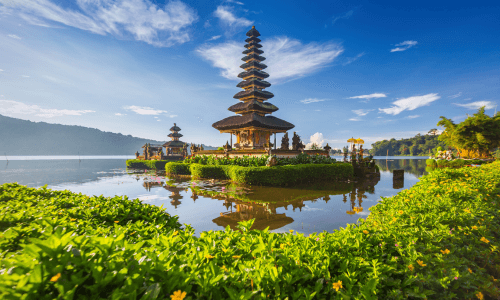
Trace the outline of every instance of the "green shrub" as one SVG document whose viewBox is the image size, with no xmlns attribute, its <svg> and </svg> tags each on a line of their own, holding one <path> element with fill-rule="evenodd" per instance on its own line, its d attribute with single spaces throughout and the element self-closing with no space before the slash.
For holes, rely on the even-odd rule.
<svg viewBox="0 0 500 300">
<path fill-rule="evenodd" d="M 193 163 L 191 164 L 190 165 L 190 171 L 193 178 L 203 178 L 224 179 L 228 179 L 228 176 L 226 174 L 225 168 L 222 167 L 226 167 L 228 166 L 206 165 L 205 165 Z"/>
<path fill-rule="evenodd" d="M 189 164 L 172 162 L 168 162 L 165 166 L 165 172 L 168 174 L 187 175 L 191 175 L 190 166 Z"/>
<path fill-rule="evenodd" d="M 165 166 L 166 163 L 171 161 L 169 160 L 142 160 L 130 159 L 132 160 L 127 160 L 126 163 L 127 167 L 131 168 L 140 169 L 164 170 Z"/>
<path fill-rule="evenodd" d="M 437 167 L 446 167 L 447 165 L 447 161 L 443 159 L 437 159 L 436 161 Z"/>
<path fill-rule="evenodd" d="M 231 165 L 248 167 L 251 166 L 255 167 L 262 166 L 266 166 L 268 155 L 256 156 L 247 156 L 231 158 L 222 157 L 218 157 L 214 155 L 203 155 L 201 156 L 190 156 L 184 159 L 184 163 L 194 163 L 206 165 Z M 317 154 L 315 155 L 310 155 L 302 153 L 293 158 L 277 158 L 277 166 L 284 165 L 311 164 L 332 164 L 337 162 L 336 159 Z"/>
<path fill-rule="evenodd" d="M 272 233 L 267 230 L 250 230 L 253 220 L 239 223 L 240 231 L 230 230 L 202 232 L 199 238 L 194 236 L 194 230 L 188 225 L 181 230 L 176 217 L 171 217 L 160 208 L 119 197 L 90 197 L 65 191 L 53 191 L 45 188 L 35 189 L 15 184 L 3 184 L 0 190 L 0 299 L 170 299 L 174 293 L 185 292 L 187 299 L 315 299 L 474 299 L 496 299 L 500 296 L 498 285 L 500 259 L 498 233 L 500 229 L 499 193 L 500 181 L 500 161 L 480 168 L 441 169 L 424 176 L 411 189 L 402 191 L 393 197 L 383 198 L 372 209 L 367 219 L 333 231 L 317 233 L 307 236 L 300 233 Z"/>
<path fill-rule="evenodd" d="M 353 166 L 347 163 L 340 163 L 336 164 L 329 164 L 323 165 L 317 164 L 295 165 L 290 165 L 270 167 L 231 167 L 227 172 L 230 178 L 235 182 L 256 185 L 287 186 L 294 184 L 311 182 L 337 180 L 344 180 L 353 177 Z"/>
<path fill-rule="evenodd" d="M 426 161 L 426 165 L 429 166 L 433 167 L 437 167 L 437 163 L 435 159 L 427 159 Z"/>
</svg>

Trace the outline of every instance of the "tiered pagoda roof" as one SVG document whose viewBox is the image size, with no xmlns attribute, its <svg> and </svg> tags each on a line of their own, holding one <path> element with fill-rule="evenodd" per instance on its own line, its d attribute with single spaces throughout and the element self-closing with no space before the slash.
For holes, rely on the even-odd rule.
<svg viewBox="0 0 500 300">
<path fill-rule="evenodd" d="M 174 122 L 174 126 L 170 128 L 171 133 L 168 135 L 172 140 L 163 144 L 163 147 L 170 148 L 178 148 L 183 147 L 185 143 L 181 141 L 179 141 L 179 138 L 183 136 L 183 135 L 178 132 L 181 130 Z"/>
<path fill-rule="evenodd" d="M 265 52 L 259 49 L 263 46 L 259 44 L 262 41 L 258 38 L 261 34 L 253 27 L 246 34 L 248 37 L 244 46 L 246 50 L 242 52 L 245 56 L 241 59 L 246 62 L 239 67 L 245 70 L 237 76 L 243 79 L 237 86 L 244 90 L 234 95 L 234 98 L 243 101 L 232 106 L 227 109 L 241 116 L 231 116 L 215 123 L 212 126 L 220 131 L 228 131 L 250 127 L 255 128 L 267 129 L 278 132 L 283 132 L 294 128 L 293 124 L 272 116 L 265 116 L 276 111 L 279 108 L 270 103 L 263 103 L 267 100 L 274 97 L 273 93 L 263 90 L 272 85 L 264 79 L 270 75 L 263 71 L 267 66 L 261 62 L 266 58 L 260 55 Z"/>
</svg>

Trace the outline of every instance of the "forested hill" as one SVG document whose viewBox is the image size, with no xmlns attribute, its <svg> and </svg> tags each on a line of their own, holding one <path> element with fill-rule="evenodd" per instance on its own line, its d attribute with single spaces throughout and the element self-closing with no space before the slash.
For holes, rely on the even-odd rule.
<svg viewBox="0 0 500 300">
<path fill-rule="evenodd" d="M 388 156 L 403 155 L 409 155 L 413 156 L 424 155 L 429 155 L 429 149 L 432 153 L 439 145 L 443 150 L 448 149 L 447 145 L 443 142 L 438 140 L 438 135 L 421 135 L 419 134 L 414 137 L 406 139 L 402 139 L 398 140 L 394 139 L 375 142 L 372 146 L 370 153 L 375 156 L 386 156 L 388 151 Z"/>
<path fill-rule="evenodd" d="M 4 116 L 0 114 L 0 155 L 8 154 L 6 156 L 23 155 L 76 155 L 79 153 L 81 155 L 134 155 L 136 151 L 142 152 L 141 148 L 145 143 L 162 144 L 165 142 L 134 137 L 130 135 L 124 135 L 117 133 L 105 132 L 97 129 L 80 126 L 75 126 L 55 124 L 51 124 L 43 122 L 33 122 Z M 204 149 L 216 149 L 204 145 Z"/>
</svg>

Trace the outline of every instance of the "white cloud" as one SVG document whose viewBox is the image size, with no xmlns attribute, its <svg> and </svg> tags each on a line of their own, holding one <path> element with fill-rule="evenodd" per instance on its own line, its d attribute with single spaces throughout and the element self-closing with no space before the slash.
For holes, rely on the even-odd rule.
<svg viewBox="0 0 500 300">
<path fill-rule="evenodd" d="M 89 110 L 78 110 L 56 109 L 48 109 L 42 108 L 37 105 L 28 105 L 21 102 L 10 100 L 0 100 L 0 113 L 6 116 L 27 115 L 32 115 L 47 118 L 65 116 L 79 116 L 86 113 L 96 112 L 95 111 Z"/>
<path fill-rule="evenodd" d="M 353 112 L 359 116 L 363 116 L 367 115 L 370 111 L 373 111 L 373 109 L 360 109 L 356 110 L 352 110 L 352 112 Z"/>
<path fill-rule="evenodd" d="M 468 101 L 473 99 L 471 98 L 466 98 L 468 99 L 464 99 L 464 101 Z"/>
<path fill-rule="evenodd" d="M 417 44 L 417 41 L 412 41 L 408 40 L 410 41 L 405 41 L 401 43 L 394 45 L 398 47 L 390 50 L 390 52 L 395 52 L 404 51 L 409 49 Z M 399 47 L 402 46 L 401 48 Z"/>
<path fill-rule="evenodd" d="M 270 82 L 275 83 L 284 80 L 294 79 L 305 76 L 327 66 L 330 63 L 343 52 L 342 46 L 334 43 L 325 43 L 321 44 L 315 43 L 303 44 L 299 41 L 286 37 L 279 37 L 266 40 L 262 42 L 264 55 L 267 59 L 264 63 L 269 67 L 264 70 L 270 74 Z M 233 41 L 212 46 L 204 45 L 195 50 L 202 57 L 211 62 L 213 66 L 222 70 L 221 75 L 227 79 L 236 80 L 241 80 L 236 76 L 243 70 L 238 67 L 242 64 L 241 58 L 242 58 L 243 43 Z"/>
<path fill-rule="evenodd" d="M 420 117 L 420 115 L 409 115 L 411 116 L 408 116 L 405 118 L 412 119 Z"/>
<path fill-rule="evenodd" d="M 460 92 L 454 95 L 449 96 L 448 98 L 454 99 L 460 97 L 462 94 L 462 92 Z"/>
<path fill-rule="evenodd" d="M 341 65 L 345 66 L 355 61 L 361 57 L 365 55 L 365 53 L 363 52 L 354 57 L 348 58 L 346 58 L 346 61 Z"/>
<path fill-rule="evenodd" d="M 116 116 L 123 116 L 127 114 L 115 113 Z"/>
<path fill-rule="evenodd" d="M 357 118 L 350 118 L 349 121 L 361 121 L 361 119 Z"/>
<path fill-rule="evenodd" d="M 320 147 L 320 148 L 323 147 L 324 140 L 323 135 L 323 134 L 318 132 L 314 134 L 310 137 L 310 142 L 306 144 L 306 149 L 310 149 L 313 143 Z"/>
<path fill-rule="evenodd" d="M 253 21 L 248 20 L 244 18 L 239 18 L 235 16 L 231 10 L 231 7 L 227 6 L 222 6 L 222 5 L 217 7 L 217 9 L 214 13 L 215 16 L 220 19 L 222 23 L 228 26 L 233 27 L 247 27 L 253 24 Z"/>
<path fill-rule="evenodd" d="M 494 102 L 488 101 L 478 101 L 467 104 L 462 104 L 454 103 L 455 105 L 463 107 L 470 109 L 474 109 L 476 110 L 483 106 L 485 106 L 485 109 L 491 109 L 495 108 L 496 104 Z"/>
<path fill-rule="evenodd" d="M 332 24 L 334 24 L 340 19 L 349 19 L 353 14 L 354 10 L 351 10 L 342 15 L 334 17 L 332 17 Z"/>
<path fill-rule="evenodd" d="M 240 5 L 244 5 L 244 3 L 238 1 L 232 0 L 227 0 L 227 2 L 232 3 L 234 3 Z"/>
<path fill-rule="evenodd" d="M 21 77 L 28 78 L 31 76 L 25 75 L 21 75 Z"/>
<path fill-rule="evenodd" d="M 1 69 L 0 68 L 0 72 L 3 72 L 5 70 Z"/>
<path fill-rule="evenodd" d="M 322 111 L 318 109 L 319 110 L 314 110 L 317 111 Z"/>
<path fill-rule="evenodd" d="M 172 118 L 177 117 L 177 115 L 171 115 L 168 117 Z"/>
<path fill-rule="evenodd" d="M 125 106 L 124 109 L 129 110 L 141 115 L 159 115 L 163 113 L 167 113 L 167 111 L 159 110 L 152 108 L 148 107 L 130 106 Z"/>
<path fill-rule="evenodd" d="M 349 99 L 365 99 L 369 100 L 373 98 L 380 98 L 387 97 L 387 95 L 383 93 L 374 93 L 372 94 L 349 97 Z"/>
<path fill-rule="evenodd" d="M 432 102 L 441 98 L 437 93 L 434 93 L 421 96 L 415 96 L 407 98 L 400 99 L 392 103 L 394 106 L 390 108 L 385 108 L 383 109 L 379 108 L 379 111 L 388 114 L 396 115 L 400 113 L 405 110 L 413 110 L 420 107 L 428 105 Z"/>
<path fill-rule="evenodd" d="M 317 102 L 321 102 L 326 100 L 328 99 L 321 99 L 313 98 L 310 98 L 302 100 L 299 101 L 305 104 L 313 103 Z"/>
<path fill-rule="evenodd" d="M 39 23 L 39 18 L 103 35 L 110 34 L 118 36 L 131 35 L 138 41 L 142 41 L 155 46 L 166 47 L 187 42 L 190 38 L 188 27 L 198 19 L 196 12 L 181 1 L 171 1 L 161 8 L 147 0 L 104 0 L 100 1 L 92 0 L 76 0 L 80 11 L 63 8 L 49 0 L 19 0 L 9 3 L 9 6 L 17 11 L 21 17 L 33 24 Z M 50 26 L 44 23 L 40 26 Z"/>
<path fill-rule="evenodd" d="M 15 39 L 19 39 L 19 40 L 22 38 L 14 34 L 10 34 L 7 36 Z"/>
<path fill-rule="evenodd" d="M 222 35 L 216 35 L 218 36 L 213 36 L 209 39 L 206 41 L 211 41 L 219 39 L 221 36 Z"/>
</svg>

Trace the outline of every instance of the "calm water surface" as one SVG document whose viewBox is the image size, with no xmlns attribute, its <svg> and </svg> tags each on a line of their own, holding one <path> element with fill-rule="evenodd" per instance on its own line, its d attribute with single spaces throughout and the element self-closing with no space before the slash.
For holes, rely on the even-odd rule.
<svg viewBox="0 0 500 300">
<path fill-rule="evenodd" d="M 179 222 L 189 224 L 196 230 L 196 234 L 209 230 L 222 230 L 228 225 L 234 229 L 238 221 L 256 218 L 253 228 L 263 229 L 269 226 L 272 232 L 287 232 L 291 229 L 307 234 L 325 230 L 329 232 L 368 216 L 370 207 L 376 204 L 383 197 L 392 196 L 416 183 L 419 177 L 425 174 L 425 157 L 375 157 L 381 172 L 381 177 L 372 180 L 337 184 L 333 183 L 310 186 L 298 186 L 293 188 L 253 187 L 232 184 L 226 181 L 200 180 L 191 180 L 166 177 L 164 173 L 141 170 L 126 170 L 124 157 L 106 157 L 98 159 L 85 157 L 81 159 L 17 160 L 10 158 L 0 162 L 0 183 L 15 182 L 32 187 L 37 187 L 45 185 L 54 190 L 68 190 L 89 195 L 120 196 L 127 196 L 131 199 L 139 198 L 145 203 L 165 207 L 170 214 L 179 216 Z M 393 169 L 405 169 L 405 177 L 403 182 L 393 182 L 392 173 Z"/>
</svg>

